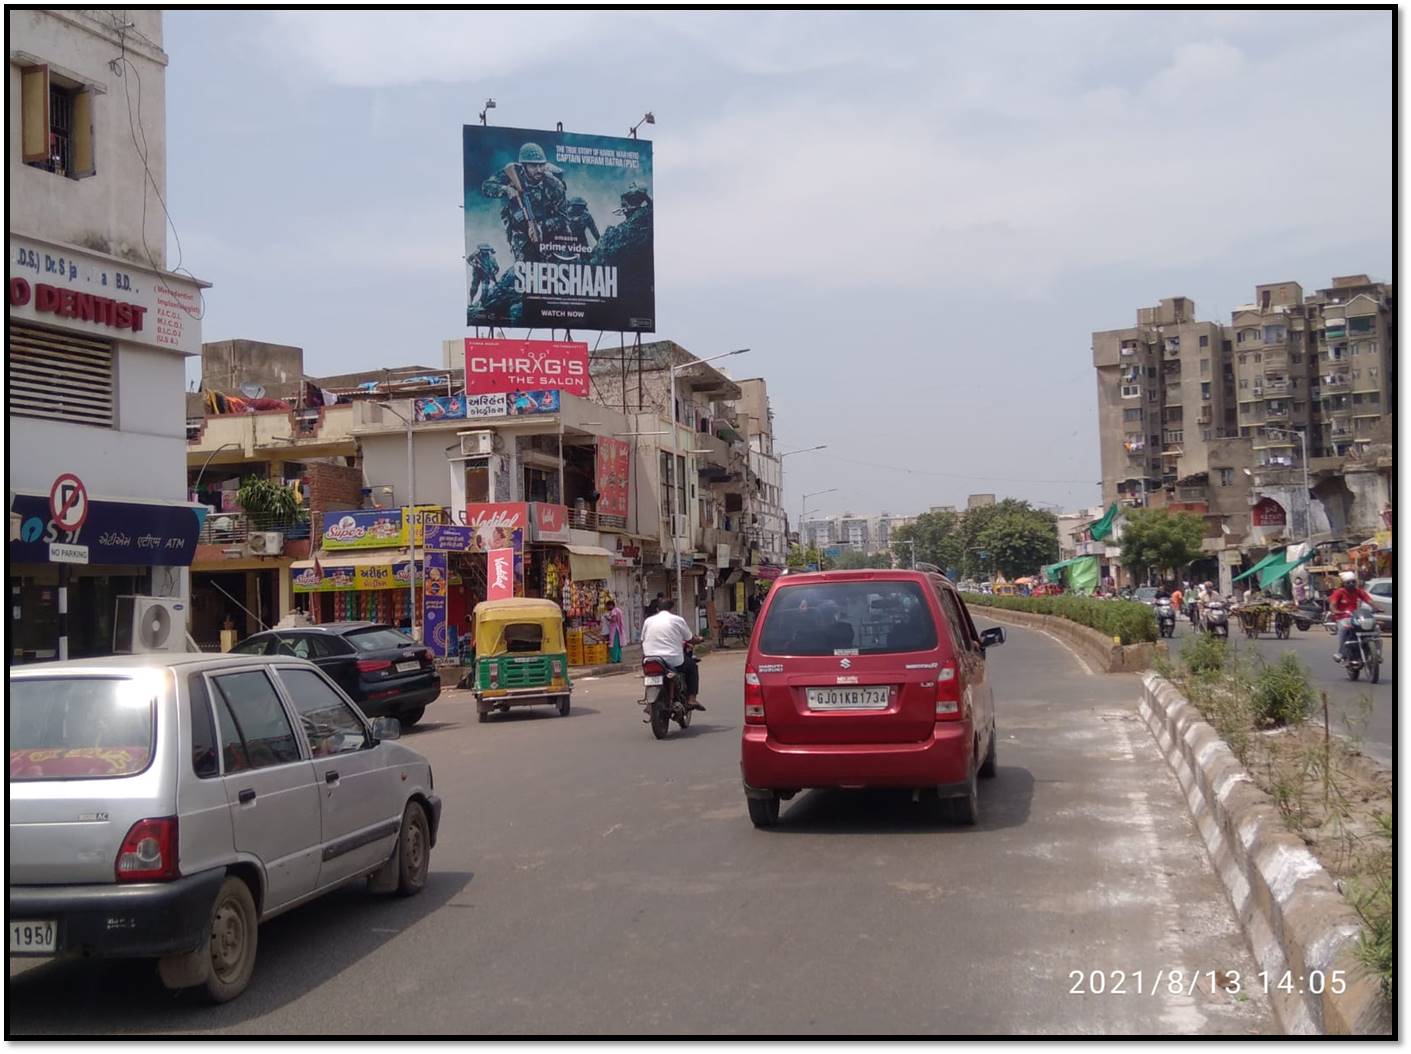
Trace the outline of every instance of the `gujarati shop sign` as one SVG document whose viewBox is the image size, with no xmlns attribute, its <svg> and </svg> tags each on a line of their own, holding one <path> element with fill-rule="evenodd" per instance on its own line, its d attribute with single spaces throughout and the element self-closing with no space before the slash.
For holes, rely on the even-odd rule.
<svg viewBox="0 0 1411 1054">
<path fill-rule="evenodd" d="M 51 545 L 85 547 L 91 564 L 166 566 L 187 566 L 192 563 L 205 513 L 204 506 L 188 504 L 159 504 L 86 498 L 86 516 L 77 527 L 67 530 L 55 523 L 48 494 L 15 493 L 9 507 L 12 527 L 8 555 L 12 562 L 43 563 L 51 562 Z"/>
<path fill-rule="evenodd" d="M 600 436 L 597 441 L 595 485 L 599 493 L 597 511 L 599 515 L 626 519 L 628 511 L 628 482 L 631 445 L 622 440 Z"/>
<path fill-rule="evenodd" d="M 465 390 L 469 395 L 532 392 L 536 390 L 557 390 L 587 398 L 589 394 L 589 354 L 585 342 L 509 340 L 488 338 L 465 338 Z"/>
</svg>

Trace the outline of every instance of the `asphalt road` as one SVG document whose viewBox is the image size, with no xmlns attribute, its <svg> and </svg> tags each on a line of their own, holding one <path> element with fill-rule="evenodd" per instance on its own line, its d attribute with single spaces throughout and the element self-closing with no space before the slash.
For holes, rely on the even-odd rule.
<svg viewBox="0 0 1411 1054">
<path fill-rule="evenodd" d="M 478 724 L 468 696 L 448 694 L 406 740 L 431 758 L 446 811 L 427 890 L 411 900 L 373 898 L 359 888 L 341 891 L 262 926 L 256 975 L 243 998 L 215 1009 L 164 991 L 143 964 L 47 963 L 11 972 L 6 1010 L 11 1034 L 98 1033 L 590 1035 L 621 1034 L 1250 1034 L 1276 1031 L 1266 998 L 1248 987 L 1257 969 L 1169 772 L 1135 713 L 1135 678 L 1088 675 L 1073 655 L 1042 633 L 1009 628 L 1009 642 L 990 652 L 1001 733 L 998 776 L 982 785 L 980 826 L 953 828 L 936 805 L 893 792 L 805 792 L 785 807 L 778 829 L 758 832 L 749 824 L 738 774 L 742 655 L 737 651 L 704 660 L 702 698 L 710 707 L 687 731 L 656 742 L 641 719 L 631 675 L 579 683 L 567 719 L 541 708 Z M 1207 971 L 1236 971 L 1245 981 L 1243 995 L 1215 990 Z M 1170 970 L 1185 971 L 1173 994 Z"/>
<path fill-rule="evenodd" d="M 1349 680 L 1343 667 L 1335 662 L 1336 638 L 1316 624 L 1304 632 L 1294 628 L 1288 640 L 1278 640 L 1270 633 L 1248 639 L 1236 621 L 1232 623 L 1231 641 L 1240 649 L 1254 649 L 1266 662 L 1277 662 L 1283 655 L 1292 653 L 1309 669 L 1316 687 L 1328 694 L 1332 729 L 1356 740 L 1365 754 L 1387 767 L 1393 767 L 1395 737 L 1393 728 L 1394 696 L 1394 649 L 1392 633 L 1383 632 L 1383 661 L 1378 684 Z M 1176 648 L 1194 632 L 1188 619 L 1177 618 Z"/>
</svg>

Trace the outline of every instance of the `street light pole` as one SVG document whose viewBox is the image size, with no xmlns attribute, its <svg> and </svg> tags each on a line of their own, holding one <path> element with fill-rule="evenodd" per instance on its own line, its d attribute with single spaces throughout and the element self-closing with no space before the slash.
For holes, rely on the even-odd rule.
<svg viewBox="0 0 1411 1054">
<path fill-rule="evenodd" d="M 671 433 L 672 449 L 672 471 L 674 475 L 680 462 L 678 420 L 676 398 L 676 376 L 679 371 L 700 364 L 705 364 L 724 358 L 747 353 L 750 349 L 744 348 L 703 359 L 694 358 L 689 362 L 669 367 L 670 383 Z M 683 580 L 680 557 L 680 549 L 675 528 L 674 518 L 677 512 L 673 508 L 669 517 L 668 527 L 671 532 L 675 572 L 677 602 L 684 608 Z M 685 488 L 685 479 L 677 479 L 677 485 L 684 498 L 675 503 L 678 507 L 684 503 Z"/>
<path fill-rule="evenodd" d="M 404 423 L 407 441 L 408 475 L 408 506 L 404 525 L 407 530 L 409 558 L 409 627 L 414 638 L 417 624 L 417 616 L 415 599 L 417 574 L 414 518 L 415 502 L 415 465 L 412 421 L 386 403 L 380 405 Z"/>
<path fill-rule="evenodd" d="M 804 520 L 807 511 L 806 502 L 809 497 L 820 496 L 824 494 L 836 492 L 838 488 L 830 488 L 825 490 L 803 494 L 801 498 L 801 511 L 799 525 L 799 530 L 800 548 L 804 549 L 803 542 Z M 820 554 L 820 570 L 821 568 L 821 552 Z"/>
</svg>

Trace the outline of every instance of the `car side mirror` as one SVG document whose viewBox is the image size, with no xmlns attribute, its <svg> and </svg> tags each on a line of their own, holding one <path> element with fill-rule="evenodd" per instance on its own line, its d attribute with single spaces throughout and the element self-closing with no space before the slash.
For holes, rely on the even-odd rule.
<svg viewBox="0 0 1411 1054">
<path fill-rule="evenodd" d="M 372 736 L 378 741 L 399 739 L 401 734 L 401 727 L 399 719 L 387 717 L 377 717 L 372 720 Z"/>
<path fill-rule="evenodd" d="M 1005 642 L 1005 631 L 1003 627 L 993 627 L 982 631 L 980 635 L 981 648 L 987 648 L 991 646 L 1001 644 Z"/>
</svg>

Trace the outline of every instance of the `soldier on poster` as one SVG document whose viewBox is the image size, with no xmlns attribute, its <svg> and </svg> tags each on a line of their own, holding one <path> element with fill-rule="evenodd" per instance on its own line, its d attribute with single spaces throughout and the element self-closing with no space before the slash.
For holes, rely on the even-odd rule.
<svg viewBox="0 0 1411 1054">
<path fill-rule="evenodd" d="M 472 269 L 466 324 L 524 328 L 596 329 L 627 332 L 654 331 L 652 148 L 649 142 L 625 138 L 475 125 L 464 127 L 464 210 L 467 257 Z M 499 252 L 508 251 L 514 262 L 492 271 L 482 248 L 486 245 Z M 611 215 L 620 220 L 600 230 L 598 218 Z"/>
<path fill-rule="evenodd" d="M 476 253 L 466 259 L 471 268 L 471 287 L 468 299 L 469 303 L 475 304 L 478 294 L 482 299 L 488 296 L 499 275 L 500 267 L 495 255 L 495 250 L 490 244 L 482 242 L 477 246 Z"/>
</svg>

